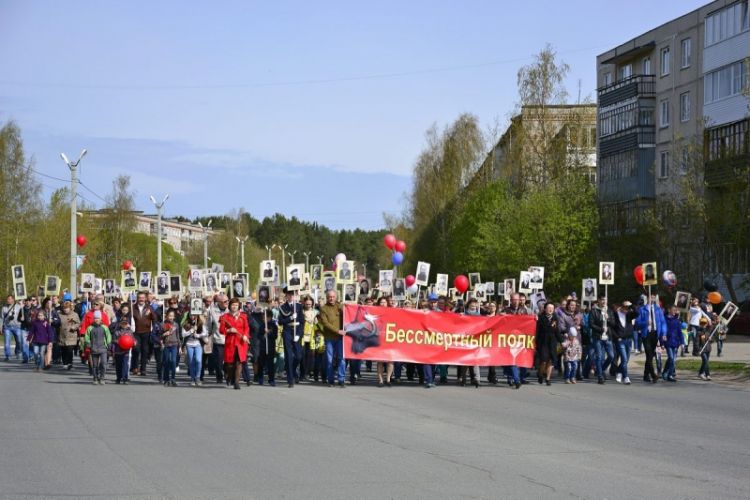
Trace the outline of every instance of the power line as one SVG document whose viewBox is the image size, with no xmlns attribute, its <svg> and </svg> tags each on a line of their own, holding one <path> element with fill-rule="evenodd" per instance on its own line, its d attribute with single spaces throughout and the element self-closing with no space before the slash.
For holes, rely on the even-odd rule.
<svg viewBox="0 0 750 500">
<path fill-rule="evenodd" d="M 424 75 L 474 69 L 522 62 L 528 60 L 534 56 L 527 56 L 518 58 L 501 60 L 495 60 L 471 64 L 444 67 L 426 68 L 409 71 L 381 73 L 340 77 L 331 77 L 327 78 L 263 82 L 251 82 L 216 84 L 181 84 L 147 85 L 96 84 L 80 83 L 46 82 L 10 81 L 0 81 L 0 85 L 23 86 L 54 88 L 117 90 L 185 90 L 251 88 L 298 86 L 385 79 Z M 561 55 L 589 51 L 606 47 L 607 46 L 596 46 L 565 51 L 557 53 Z"/>
<path fill-rule="evenodd" d="M 97 193 L 91 189 L 80 180 L 78 180 L 79 185 L 80 185 L 85 189 L 91 193 L 105 203 L 107 203 L 107 201 Z"/>
</svg>

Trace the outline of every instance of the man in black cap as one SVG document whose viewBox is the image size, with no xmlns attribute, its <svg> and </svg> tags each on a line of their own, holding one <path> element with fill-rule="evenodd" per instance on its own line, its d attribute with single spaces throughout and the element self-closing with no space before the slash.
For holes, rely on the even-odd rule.
<svg viewBox="0 0 750 500">
<path fill-rule="evenodd" d="M 299 302 L 294 300 L 294 292 L 284 286 L 284 293 L 287 300 L 279 308 L 278 324 L 282 326 L 282 334 L 284 346 L 284 356 L 286 368 L 288 388 L 292 388 L 294 384 L 299 382 L 299 377 L 297 371 L 302 355 L 300 340 L 302 336 L 304 327 L 303 307 Z"/>
</svg>

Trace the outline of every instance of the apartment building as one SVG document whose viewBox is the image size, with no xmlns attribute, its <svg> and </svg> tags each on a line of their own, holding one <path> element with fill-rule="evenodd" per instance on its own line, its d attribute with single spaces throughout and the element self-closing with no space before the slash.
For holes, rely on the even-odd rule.
<svg viewBox="0 0 750 500">
<path fill-rule="evenodd" d="M 705 170 L 706 196 L 715 198 L 725 196 L 719 188 L 738 181 L 747 182 L 748 106 L 743 91 L 747 85 L 747 59 L 750 55 L 750 28 L 748 16 L 748 1 L 717 0 L 640 35 L 597 56 L 597 73 L 598 193 L 601 210 L 602 235 L 606 238 L 634 234 L 652 210 L 665 201 L 679 201 L 685 195 L 683 178 L 697 158 Z M 708 261 L 716 262 L 716 256 L 696 256 L 695 246 L 701 235 L 690 234 L 689 224 L 685 223 L 685 231 L 676 238 L 685 248 L 661 256 L 665 265 L 686 268 L 691 273 L 704 271 Z"/>
</svg>

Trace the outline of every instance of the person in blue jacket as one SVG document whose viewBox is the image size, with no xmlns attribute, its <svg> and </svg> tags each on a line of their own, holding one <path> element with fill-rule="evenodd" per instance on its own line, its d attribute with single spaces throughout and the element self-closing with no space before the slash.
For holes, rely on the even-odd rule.
<svg viewBox="0 0 750 500">
<path fill-rule="evenodd" d="M 678 350 L 683 343 L 682 324 L 680 317 L 678 307 L 672 306 L 669 313 L 666 318 L 666 334 L 661 337 L 661 344 L 666 347 L 667 355 L 667 362 L 662 373 L 662 377 L 665 381 L 676 382 L 675 361 Z"/>
<path fill-rule="evenodd" d="M 654 361 L 659 340 L 666 335 L 667 328 L 663 311 L 658 304 L 658 295 L 654 294 L 648 299 L 648 303 L 641 305 L 636 322 L 636 328 L 642 341 L 643 346 L 646 356 L 644 371 L 644 381 L 649 382 L 656 383 L 659 378 L 654 367 Z"/>
</svg>

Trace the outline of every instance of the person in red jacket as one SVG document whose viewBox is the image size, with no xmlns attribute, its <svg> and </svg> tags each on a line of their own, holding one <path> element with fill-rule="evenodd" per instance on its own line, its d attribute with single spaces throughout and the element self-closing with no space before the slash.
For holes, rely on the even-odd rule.
<svg viewBox="0 0 750 500">
<path fill-rule="evenodd" d="M 247 320 L 247 316 L 240 311 L 240 303 L 239 299 L 234 298 L 229 301 L 229 311 L 220 317 L 220 333 L 225 335 L 224 358 L 224 362 L 227 382 L 228 384 L 233 373 L 234 389 L 239 390 L 242 366 L 242 363 L 247 361 L 247 352 L 250 341 L 249 336 L 249 326 Z"/>
<path fill-rule="evenodd" d="M 86 312 L 84 316 L 78 333 L 82 336 L 86 334 L 88 327 L 94 324 L 94 314 L 97 310 L 101 312 L 101 324 L 105 326 L 109 327 L 111 318 L 103 311 L 103 302 L 99 301 L 92 303 L 92 308 Z"/>
</svg>

